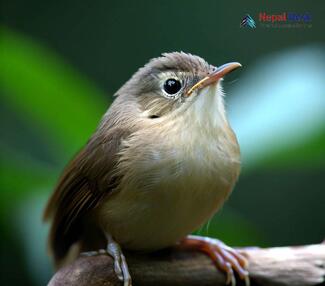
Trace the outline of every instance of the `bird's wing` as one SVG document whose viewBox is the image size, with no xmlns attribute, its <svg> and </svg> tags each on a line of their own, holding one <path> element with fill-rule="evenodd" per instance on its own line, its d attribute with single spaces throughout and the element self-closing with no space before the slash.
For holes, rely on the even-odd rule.
<svg viewBox="0 0 325 286">
<path fill-rule="evenodd" d="M 118 153 L 121 148 L 121 141 L 128 136 L 125 130 L 114 128 L 105 134 L 96 135 L 90 139 L 88 143 L 76 156 L 68 165 L 64 171 L 52 196 L 49 201 L 44 213 L 44 220 L 52 219 L 52 223 L 49 238 L 49 246 L 57 266 L 66 255 L 71 245 L 81 238 L 84 220 L 89 212 L 95 208 L 107 195 L 111 193 L 118 178 L 113 174 L 118 160 Z"/>
</svg>

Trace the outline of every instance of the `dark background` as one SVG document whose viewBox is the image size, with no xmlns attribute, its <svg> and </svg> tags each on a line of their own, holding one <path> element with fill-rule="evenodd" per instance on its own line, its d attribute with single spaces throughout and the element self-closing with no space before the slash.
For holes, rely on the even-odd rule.
<svg viewBox="0 0 325 286">
<path fill-rule="evenodd" d="M 99 119 L 111 102 L 113 93 L 140 67 L 150 59 L 168 51 L 182 51 L 200 55 L 212 64 L 219 65 L 231 61 L 239 61 L 244 67 L 226 78 L 224 85 L 229 116 L 242 147 L 243 159 L 242 175 L 231 198 L 221 212 L 198 233 L 220 238 L 232 245 L 252 245 L 269 246 L 317 243 L 323 240 L 325 235 L 324 209 L 325 205 L 324 171 L 325 163 L 325 33 L 325 4 L 320 1 L 229 1 L 32 1 L 3 0 L 1 4 L 0 71 L 1 171 L 0 175 L 1 227 L 1 285 L 44 285 L 51 275 L 50 265 L 45 250 L 46 227 L 41 223 L 41 211 L 63 167 L 76 151 L 80 149 L 95 128 Z M 309 13 L 313 20 L 309 26 L 285 28 L 263 28 L 258 20 L 259 11 L 277 15 L 284 12 Z M 257 29 L 241 28 L 240 21 L 248 13 L 256 20 Z"/>
</svg>

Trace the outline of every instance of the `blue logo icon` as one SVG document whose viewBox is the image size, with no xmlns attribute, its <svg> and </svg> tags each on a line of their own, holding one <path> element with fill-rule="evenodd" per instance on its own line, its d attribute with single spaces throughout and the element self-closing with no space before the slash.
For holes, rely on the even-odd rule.
<svg viewBox="0 0 325 286">
<path fill-rule="evenodd" d="M 245 18 L 244 16 L 240 24 L 240 27 L 248 27 L 253 29 L 257 27 L 256 26 L 254 19 L 248 14 L 246 14 Z"/>
</svg>

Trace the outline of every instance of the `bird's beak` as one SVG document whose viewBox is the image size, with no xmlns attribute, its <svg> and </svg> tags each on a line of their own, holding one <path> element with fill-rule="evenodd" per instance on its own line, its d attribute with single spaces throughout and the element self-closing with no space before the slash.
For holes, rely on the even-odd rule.
<svg viewBox="0 0 325 286">
<path fill-rule="evenodd" d="M 232 71 L 242 66 L 240 63 L 236 62 L 232 62 L 223 65 L 219 67 L 212 73 L 201 80 L 191 87 L 187 92 L 187 96 L 190 96 L 194 90 L 203 88 L 216 82 Z"/>
</svg>

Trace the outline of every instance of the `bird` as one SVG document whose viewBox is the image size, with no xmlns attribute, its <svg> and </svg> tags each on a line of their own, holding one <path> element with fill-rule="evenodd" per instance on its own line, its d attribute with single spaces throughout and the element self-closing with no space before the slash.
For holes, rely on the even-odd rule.
<svg viewBox="0 0 325 286">
<path fill-rule="evenodd" d="M 222 206 L 232 192 L 240 172 L 240 148 L 235 134 L 228 121 L 225 108 L 222 81 L 225 75 L 242 66 L 237 62 L 231 62 L 218 67 L 210 64 L 201 57 L 186 52 L 171 52 L 152 59 L 135 73 L 115 94 L 115 99 L 103 116 L 96 130 L 85 145 L 66 166 L 48 202 L 44 212 L 44 220 L 51 222 L 48 245 L 57 269 L 77 258 L 80 254 L 93 255 L 104 252 L 113 257 L 116 276 L 127 286 L 132 285 L 132 280 L 123 250 L 143 252 L 152 252 L 175 245 L 199 250 L 209 255 L 218 268 L 226 273 L 226 284 L 236 284 L 235 273 L 248 284 L 249 280 L 246 256 L 216 239 L 190 235 L 206 223 Z"/>
</svg>

